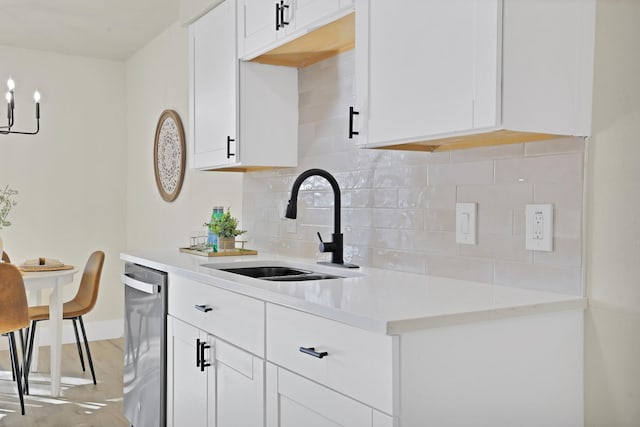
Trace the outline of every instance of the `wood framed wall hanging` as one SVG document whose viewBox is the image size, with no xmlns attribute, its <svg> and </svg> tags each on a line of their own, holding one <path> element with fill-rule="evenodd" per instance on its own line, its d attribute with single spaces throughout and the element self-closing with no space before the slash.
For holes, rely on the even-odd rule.
<svg viewBox="0 0 640 427">
<path fill-rule="evenodd" d="M 154 147 L 154 168 L 157 187 L 163 200 L 170 202 L 174 201 L 180 193 L 184 178 L 186 163 L 186 147 L 184 129 L 180 117 L 176 111 L 172 110 L 164 110 L 161 114 L 156 127 Z"/>
</svg>

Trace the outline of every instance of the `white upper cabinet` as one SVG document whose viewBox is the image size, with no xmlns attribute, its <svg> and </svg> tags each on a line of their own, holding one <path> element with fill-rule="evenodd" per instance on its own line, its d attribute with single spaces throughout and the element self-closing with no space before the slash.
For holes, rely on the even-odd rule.
<svg viewBox="0 0 640 427">
<path fill-rule="evenodd" d="M 251 168 L 296 166 L 297 161 L 297 70 L 288 68 L 252 63 L 239 62 L 237 58 L 236 40 L 237 32 L 236 0 L 227 0 L 194 22 L 190 27 L 190 151 L 191 167 L 199 169 L 246 170 Z"/>
<path fill-rule="evenodd" d="M 241 57 L 246 53 L 250 53 L 275 42 L 278 36 L 280 16 L 279 12 L 280 8 L 279 1 L 275 0 L 240 0 L 239 51 Z"/>
<path fill-rule="evenodd" d="M 595 0 L 452 0 L 356 0 L 356 99 L 349 131 L 360 146 L 432 151 L 547 139 L 560 135 L 588 136 L 590 132 L 591 97 L 595 17 Z"/>
<path fill-rule="evenodd" d="M 250 61 L 266 52 L 293 41 L 307 33 L 338 19 L 348 13 L 352 12 L 354 0 L 240 0 L 239 39 L 239 58 Z"/>
<path fill-rule="evenodd" d="M 504 0 L 503 59 L 503 124 L 504 129 L 565 135 L 588 136 L 591 132 L 591 117 L 595 32 L 595 0 Z"/>
<path fill-rule="evenodd" d="M 496 125 L 497 115 L 496 103 L 498 59 L 498 0 L 423 1 L 415 0 L 358 1 L 356 12 L 356 110 L 359 114 L 354 120 L 354 126 L 360 129 L 359 141 L 369 146 L 399 143 L 453 133 L 467 132 Z"/>
</svg>

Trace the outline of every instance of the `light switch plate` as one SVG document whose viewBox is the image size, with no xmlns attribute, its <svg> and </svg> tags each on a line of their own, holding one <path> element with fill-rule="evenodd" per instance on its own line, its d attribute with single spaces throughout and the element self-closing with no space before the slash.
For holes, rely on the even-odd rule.
<svg viewBox="0 0 640 427">
<path fill-rule="evenodd" d="M 473 245 L 477 244 L 476 229 L 477 203 L 456 203 L 456 243 Z"/>
<path fill-rule="evenodd" d="M 549 204 L 531 204 L 525 206 L 525 246 L 527 250 L 552 252 L 553 248 L 553 205 Z"/>
</svg>

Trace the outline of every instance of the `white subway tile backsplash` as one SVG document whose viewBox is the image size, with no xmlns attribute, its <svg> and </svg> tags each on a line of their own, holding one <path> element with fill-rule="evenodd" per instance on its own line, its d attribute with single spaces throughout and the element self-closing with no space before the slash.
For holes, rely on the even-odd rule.
<svg viewBox="0 0 640 427">
<path fill-rule="evenodd" d="M 397 208 L 399 204 L 399 197 L 397 188 L 377 188 L 373 193 L 373 206 L 377 208 Z"/>
<path fill-rule="evenodd" d="M 493 180 L 494 168 L 493 161 L 480 161 L 476 162 L 452 163 L 429 165 L 428 174 L 428 185 L 432 186 L 453 185 L 475 185 L 492 184 Z"/>
<path fill-rule="evenodd" d="M 374 175 L 374 180 L 373 184 L 375 189 L 392 187 L 394 188 L 415 186 L 416 185 L 426 185 L 427 169 L 425 166 L 415 166 L 413 167 L 404 167 L 382 168 L 376 169 Z"/>
<path fill-rule="evenodd" d="M 515 210 L 505 207 L 493 207 L 493 205 L 482 205 L 482 208 L 478 207 L 477 220 L 477 227 L 478 233 L 487 234 L 495 234 L 518 235 L 514 233 L 514 214 Z M 522 212 L 524 213 L 524 207 Z"/>
<path fill-rule="evenodd" d="M 454 256 L 447 256 L 429 255 L 427 261 L 427 272 L 429 275 L 455 278 L 456 279 L 476 281 L 489 283 L 493 283 L 493 260 L 485 258 L 478 258 Z"/>
<path fill-rule="evenodd" d="M 455 232 L 456 228 L 455 209 L 446 210 L 442 209 L 425 209 L 425 229 L 429 231 L 446 231 Z"/>
<path fill-rule="evenodd" d="M 303 171 L 310 168 L 326 169 L 336 177 L 342 192 L 341 214 L 345 261 L 367 266 L 573 294 L 582 294 L 582 227 L 584 139 L 571 137 L 542 142 L 515 144 L 435 153 L 361 149 L 347 137 L 347 113 L 349 105 L 354 105 L 354 53 L 350 52 L 299 70 L 299 167 L 246 173 L 243 181 L 244 201 L 243 224 L 250 247 L 263 251 L 314 259 L 329 259 L 330 255 L 318 253 L 317 231 L 328 241 L 333 230 L 333 193 L 327 181 L 319 177 L 311 177 L 304 184 L 299 194 L 296 233 L 288 232 L 287 222 L 281 219 L 293 181 Z M 554 251 L 549 253 L 527 251 L 524 247 L 524 210 L 527 203 L 550 203 L 554 205 Z M 478 202 L 478 245 L 458 245 L 455 241 L 455 202 Z"/>
<path fill-rule="evenodd" d="M 546 141 L 533 142 L 524 144 L 524 153 L 526 156 L 535 155 L 548 155 L 552 154 L 576 152 L 581 153 L 585 152 L 585 139 L 581 137 L 565 137 Z"/>
<path fill-rule="evenodd" d="M 535 184 L 533 187 L 533 204 L 546 203 L 553 200 L 554 208 L 559 209 L 582 210 L 583 188 L 582 182 L 569 181 L 550 184 Z"/>
<path fill-rule="evenodd" d="M 508 144 L 506 145 L 502 145 L 483 147 L 474 148 L 462 150 L 456 150 L 451 152 L 451 161 L 456 162 L 464 162 L 482 160 L 492 160 L 502 158 L 510 158 L 523 155 L 524 151 L 524 144 Z"/>
<path fill-rule="evenodd" d="M 514 183 L 523 182 L 532 184 L 543 183 L 551 183 L 582 182 L 583 170 L 583 153 L 574 153 L 540 157 L 526 157 L 495 160 L 495 183 Z"/>
<path fill-rule="evenodd" d="M 495 283 L 507 286 L 540 290 L 576 295 L 581 295 L 583 292 L 581 281 L 582 272 L 580 268 L 567 266 L 552 266 L 540 264 L 525 263 L 495 260 Z"/>
<path fill-rule="evenodd" d="M 478 203 L 478 209 L 493 208 L 513 208 L 522 207 L 533 202 L 533 188 L 530 184 L 517 183 L 515 184 L 474 185 L 461 185 L 457 187 L 457 202 L 474 202 Z"/>
<path fill-rule="evenodd" d="M 412 273 L 425 274 L 426 272 L 426 256 L 422 254 L 413 252 L 407 252 L 379 249 L 374 251 L 372 259 L 374 265 L 380 268 L 391 270 L 403 271 Z"/>
</svg>

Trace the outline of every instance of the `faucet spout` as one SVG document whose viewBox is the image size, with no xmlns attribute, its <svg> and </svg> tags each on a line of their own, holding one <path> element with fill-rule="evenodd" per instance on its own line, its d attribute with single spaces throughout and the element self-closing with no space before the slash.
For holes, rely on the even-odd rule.
<svg viewBox="0 0 640 427">
<path fill-rule="evenodd" d="M 298 175 L 292 186 L 291 195 L 286 210 L 285 217 L 291 219 L 297 219 L 297 202 L 299 190 L 305 180 L 312 176 L 319 176 L 325 178 L 331 186 L 334 194 L 334 231 L 332 235 L 332 242 L 323 242 L 320 237 L 320 252 L 332 252 L 332 257 L 331 264 L 352 268 L 357 268 L 358 266 L 351 264 L 345 264 L 343 258 L 343 236 L 341 232 L 341 192 L 337 180 L 328 171 L 321 169 L 310 169 Z"/>
</svg>

